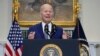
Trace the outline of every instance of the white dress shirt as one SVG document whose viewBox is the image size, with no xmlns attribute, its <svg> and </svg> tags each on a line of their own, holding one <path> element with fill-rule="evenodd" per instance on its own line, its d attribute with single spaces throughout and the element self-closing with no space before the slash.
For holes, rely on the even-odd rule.
<svg viewBox="0 0 100 56">
<path fill-rule="evenodd" d="M 52 23 L 49 23 L 48 26 L 49 30 L 49 34 L 51 33 L 52 25 Z M 46 23 L 42 22 L 42 26 L 43 34 L 45 32 L 44 28 L 45 28 Z M 48 39 L 50 39 L 50 37 L 48 34 Z"/>
</svg>

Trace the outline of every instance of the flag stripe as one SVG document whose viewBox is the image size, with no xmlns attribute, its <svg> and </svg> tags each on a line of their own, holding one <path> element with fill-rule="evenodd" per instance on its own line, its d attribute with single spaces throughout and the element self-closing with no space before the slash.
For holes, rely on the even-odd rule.
<svg viewBox="0 0 100 56">
<path fill-rule="evenodd" d="M 7 56 L 5 53 L 4 56 Z"/>
<path fill-rule="evenodd" d="M 23 46 L 19 49 L 22 51 L 23 51 Z"/>
<path fill-rule="evenodd" d="M 10 29 L 9 34 L 7 40 L 7 42 L 5 48 L 5 56 L 21 56 L 23 54 L 21 52 L 23 51 L 19 50 L 17 50 L 21 48 L 23 41 L 22 33 L 19 26 L 18 22 L 14 19 L 14 20 Z"/>
<path fill-rule="evenodd" d="M 9 50 L 5 49 L 5 53 L 6 51 L 5 56 L 11 56 L 8 51 Z"/>
<path fill-rule="evenodd" d="M 16 51 L 20 54 L 23 54 L 22 53 L 22 52 L 20 48 Z M 22 55 L 20 55 L 20 56 L 21 56 Z"/>
<path fill-rule="evenodd" d="M 20 56 L 17 50 L 16 52 L 16 56 Z"/>
<path fill-rule="evenodd" d="M 6 47 L 10 55 L 12 56 L 13 54 L 9 46 L 6 44 Z"/>
<path fill-rule="evenodd" d="M 8 40 L 7 39 L 6 49 L 8 53 L 12 56 L 14 56 L 14 51 L 11 44 L 10 44 Z M 6 55 L 8 56 L 7 53 Z"/>
</svg>

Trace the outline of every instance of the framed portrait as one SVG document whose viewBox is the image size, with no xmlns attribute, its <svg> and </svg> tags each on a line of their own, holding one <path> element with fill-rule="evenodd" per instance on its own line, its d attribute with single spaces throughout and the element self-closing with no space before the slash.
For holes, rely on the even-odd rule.
<svg viewBox="0 0 100 56">
<path fill-rule="evenodd" d="M 77 8 L 78 4 L 77 6 L 78 2 L 78 0 L 13 0 L 13 14 L 16 18 L 21 26 L 28 26 L 36 24 L 40 22 L 41 22 L 40 13 L 39 15 L 40 9 L 41 4 L 48 3 L 52 4 L 54 9 L 54 17 L 52 22 L 55 24 L 60 26 L 63 27 L 71 26 L 75 26 L 76 19 L 78 14 L 77 12 L 78 10 L 77 11 L 78 6 Z"/>
</svg>

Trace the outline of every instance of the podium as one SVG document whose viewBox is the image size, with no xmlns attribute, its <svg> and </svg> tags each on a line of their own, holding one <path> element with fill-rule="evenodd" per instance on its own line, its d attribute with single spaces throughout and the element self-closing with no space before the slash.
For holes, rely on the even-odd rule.
<svg viewBox="0 0 100 56">
<path fill-rule="evenodd" d="M 79 44 L 78 40 L 68 39 L 70 40 L 56 40 L 58 39 L 54 40 L 31 40 L 25 39 L 23 43 L 23 47 L 22 56 L 80 56 L 79 51 Z"/>
</svg>

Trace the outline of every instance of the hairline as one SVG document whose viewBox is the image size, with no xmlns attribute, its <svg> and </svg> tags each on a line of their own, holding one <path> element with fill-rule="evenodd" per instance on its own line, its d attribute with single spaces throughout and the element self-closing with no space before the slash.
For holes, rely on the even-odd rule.
<svg viewBox="0 0 100 56">
<path fill-rule="evenodd" d="M 53 11 L 53 6 L 50 4 L 43 4 L 42 6 L 41 4 L 40 11 L 42 11 L 42 9 L 43 9 L 45 5 L 49 5 L 52 9 Z"/>
</svg>

